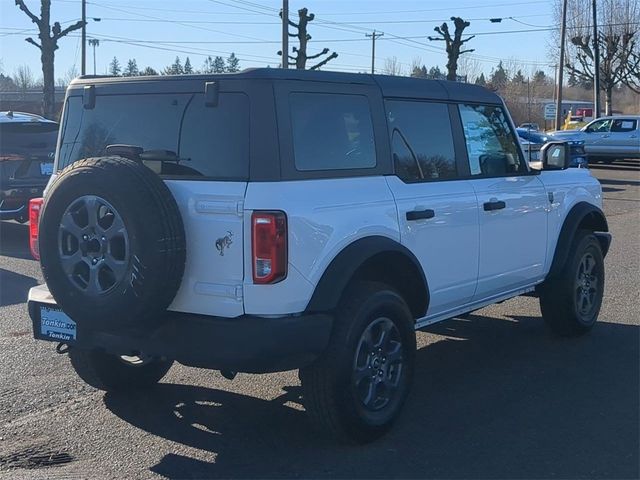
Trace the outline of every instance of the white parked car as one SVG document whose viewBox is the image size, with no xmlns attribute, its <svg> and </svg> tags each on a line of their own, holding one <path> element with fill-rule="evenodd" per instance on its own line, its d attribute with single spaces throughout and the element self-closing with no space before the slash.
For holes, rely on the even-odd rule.
<svg viewBox="0 0 640 480">
<path fill-rule="evenodd" d="M 504 102 L 489 90 L 470 84 L 395 77 L 258 68 L 236 74 L 78 79 L 68 88 L 53 176 L 42 200 L 32 202 L 31 247 L 39 255 L 46 284 L 31 289 L 28 303 L 36 339 L 61 343 L 80 378 L 103 390 L 140 388 L 159 382 L 174 361 L 190 366 L 221 370 L 230 379 L 238 372 L 259 373 L 299 369 L 305 408 L 316 427 L 337 437 L 367 442 L 387 432 L 399 414 L 412 384 L 416 353 L 415 330 L 522 294 L 539 295 L 544 321 L 562 336 L 587 333 L 597 320 L 604 292 L 604 261 L 611 239 L 603 211 L 601 186 L 587 169 L 566 169 L 571 155 L 567 144 L 549 143 L 541 150 L 542 172 L 528 168 Z"/>
</svg>

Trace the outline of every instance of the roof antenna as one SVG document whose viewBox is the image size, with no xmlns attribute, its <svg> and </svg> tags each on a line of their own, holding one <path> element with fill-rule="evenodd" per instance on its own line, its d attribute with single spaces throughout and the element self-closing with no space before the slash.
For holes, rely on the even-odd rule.
<svg viewBox="0 0 640 480">
<path fill-rule="evenodd" d="M 9 110 L 6 115 L 8 116 L 6 117 L 13 118 L 14 116 L 14 114 L 12 110 Z"/>
</svg>

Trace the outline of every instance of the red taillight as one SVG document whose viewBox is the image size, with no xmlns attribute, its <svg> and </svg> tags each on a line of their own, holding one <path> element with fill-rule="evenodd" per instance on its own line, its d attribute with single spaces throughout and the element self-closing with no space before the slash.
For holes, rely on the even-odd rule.
<svg viewBox="0 0 640 480">
<path fill-rule="evenodd" d="M 271 284 L 280 281 L 287 276 L 287 220 L 284 212 L 276 211 L 257 211 L 252 214 L 252 246 L 253 280 L 255 284 Z"/>
<path fill-rule="evenodd" d="M 44 199 L 42 198 L 34 198 L 29 201 L 29 220 L 30 224 L 29 228 L 30 234 L 30 250 L 32 255 L 36 260 L 40 260 L 39 248 L 38 244 L 39 224 L 40 213 Z"/>
</svg>

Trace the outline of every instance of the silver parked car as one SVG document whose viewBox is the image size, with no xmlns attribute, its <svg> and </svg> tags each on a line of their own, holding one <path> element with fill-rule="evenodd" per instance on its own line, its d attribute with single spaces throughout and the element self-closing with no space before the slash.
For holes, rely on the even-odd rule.
<svg viewBox="0 0 640 480">
<path fill-rule="evenodd" d="M 631 158 L 640 158 L 640 115 L 601 117 L 591 122 L 579 130 L 569 130 L 550 132 L 550 138 L 557 140 L 579 140 L 584 141 L 584 147 L 590 162 L 601 161 L 610 163 L 618 159 Z"/>
</svg>

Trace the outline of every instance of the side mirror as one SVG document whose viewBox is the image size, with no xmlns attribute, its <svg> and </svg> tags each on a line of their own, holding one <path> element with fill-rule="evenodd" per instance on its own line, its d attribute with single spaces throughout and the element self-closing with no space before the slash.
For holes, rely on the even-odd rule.
<svg viewBox="0 0 640 480">
<path fill-rule="evenodd" d="M 568 168 L 570 163 L 570 145 L 566 142 L 549 142 L 543 146 L 540 152 L 543 170 L 562 170 Z"/>
</svg>

